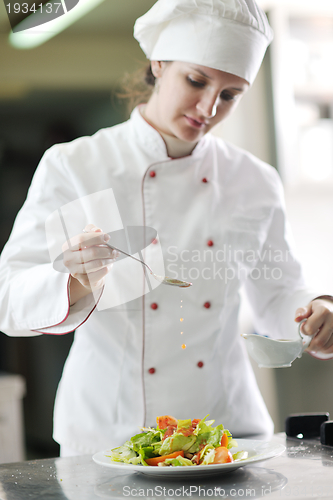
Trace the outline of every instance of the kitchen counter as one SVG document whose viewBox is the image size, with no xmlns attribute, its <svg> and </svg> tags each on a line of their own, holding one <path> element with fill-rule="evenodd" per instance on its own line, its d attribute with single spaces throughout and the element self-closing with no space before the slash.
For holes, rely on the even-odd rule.
<svg viewBox="0 0 333 500">
<path fill-rule="evenodd" d="M 131 474 L 95 464 L 90 456 L 37 460 L 0 465 L 0 500 L 78 500 L 119 499 L 138 497 L 151 499 L 160 498 L 169 500 L 173 498 L 258 498 L 281 499 L 285 498 L 301 500 L 315 498 L 324 499 L 333 497 L 333 447 L 323 447 L 318 440 L 296 440 L 286 439 L 285 434 L 281 433 L 274 436 L 273 441 L 286 445 L 286 451 L 278 457 L 250 466 L 244 467 L 230 473 L 201 478 L 185 479 L 172 478 L 168 479 L 153 478 L 137 473 Z"/>
</svg>

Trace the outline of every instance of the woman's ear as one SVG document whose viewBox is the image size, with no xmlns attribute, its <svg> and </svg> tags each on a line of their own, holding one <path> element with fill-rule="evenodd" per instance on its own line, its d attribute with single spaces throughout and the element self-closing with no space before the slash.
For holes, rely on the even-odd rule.
<svg viewBox="0 0 333 500">
<path fill-rule="evenodd" d="M 162 70 L 163 64 L 162 66 L 162 61 L 151 61 L 151 69 L 153 74 L 155 78 L 158 78 L 162 76 Z"/>
</svg>

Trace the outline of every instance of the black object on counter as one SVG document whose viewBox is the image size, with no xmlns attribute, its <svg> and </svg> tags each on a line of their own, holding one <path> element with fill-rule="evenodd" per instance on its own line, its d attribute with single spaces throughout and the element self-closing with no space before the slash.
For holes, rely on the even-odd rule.
<svg viewBox="0 0 333 500">
<path fill-rule="evenodd" d="M 333 421 L 331 420 L 332 421 L 327 421 L 322 423 L 320 429 L 320 440 L 322 445 L 331 446 L 333 446 Z"/>
<path fill-rule="evenodd" d="M 320 437 L 321 435 L 321 426 L 329 420 L 330 416 L 328 412 L 326 413 L 314 413 L 294 414 L 290 415 L 286 418 L 285 425 L 285 432 L 288 437 L 294 437 L 302 439 Z M 333 433 L 333 430 L 328 430 L 328 429 L 322 432 L 328 435 Z"/>
</svg>

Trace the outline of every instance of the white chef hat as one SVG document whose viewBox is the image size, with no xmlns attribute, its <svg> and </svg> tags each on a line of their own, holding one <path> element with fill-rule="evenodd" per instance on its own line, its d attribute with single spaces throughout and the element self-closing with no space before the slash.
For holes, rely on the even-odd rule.
<svg viewBox="0 0 333 500">
<path fill-rule="evenodd" d="M 256 4 L 254 0 L 158 0 L 148 12 L 137 20 L 134 27 L 134 35 L 148 59 L 163 61 L 181 61 L 193 63 L 224 71 L 242 77 L 252 85 L 259 69 L 266 50 L 274 35 L 265 14 Z"/>
</svg>

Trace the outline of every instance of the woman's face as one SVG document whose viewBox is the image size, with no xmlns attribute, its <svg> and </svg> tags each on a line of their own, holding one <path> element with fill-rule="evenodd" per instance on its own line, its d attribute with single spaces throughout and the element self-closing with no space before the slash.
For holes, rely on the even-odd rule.
<svg viewBox="0 0 333 500">
<path fill-rule="evenodd" d="M 242 96 L 249 86 L 247 81 L 237 76 L 221 71 L 190 63 L 178 62 L 166 62 L 152 61 L 152 71 L 157 80 L 156 88 L 146 107 L 145 113 L 148 120 L 160 131 L 184 141 L 196 142 L 213 127 L 228 116 L 236 107 Z"/>
</svg>

